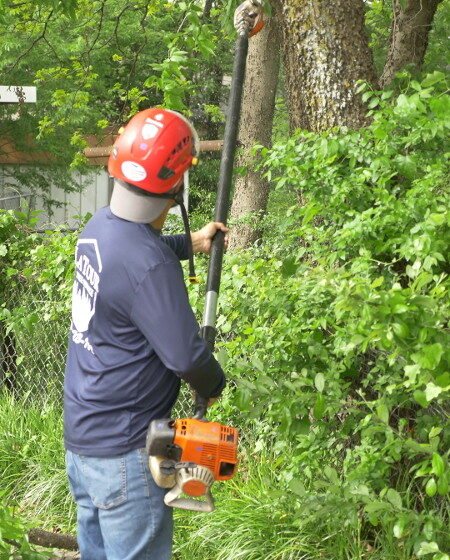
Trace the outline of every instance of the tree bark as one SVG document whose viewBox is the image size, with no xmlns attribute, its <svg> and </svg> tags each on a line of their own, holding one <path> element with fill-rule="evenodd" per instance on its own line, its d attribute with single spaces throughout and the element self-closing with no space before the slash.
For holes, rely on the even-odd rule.
<svg viewBox="0 0 450 560">
<path fill-rule="evenodd" d="M 55 533 L 36 528 L 32 528 L 28 534 L 29 543 L 49 548 L 55 548 L 69 550 L 78 550 L 78 545 L 76 536 L 68 534 L 59 533 Z"/>
<path fill-rule="evenodd" d="M 210 18 L 211 11 L 213 3 L 213 0 L 206 0 L 204 5 L 203 14 L 203 18 L 204 20 L 209 22 Z"/>
<path fill-rule="evenodd" d="M 355 81 L 364 79 L 375 86 L 376 78 L 372 54 L 365 31 L 364 20 L 364 5 L 362 0 L 277 0 L 282 11 L 283 44 L 291 128 L 301 128 L 317 132 L 329 129 L 335 126 L 346 126 L 353 130 L 367 124 L 366 109 L 356 91 Z"/>
<path fill-rule="evenodd" d="M 245 175 L 236 177 L 231 213 L 231 220 L 249 219 L 233 226 L 230 241 L 230 250 L 248 247 L 261 237 L 260 217 L 266 211 L 269 192 L 269 184 L 255 168 L 258 159 L 251 153 L 253 145 L 258 144 L 267 147 L 271 147 L 272 128 L 279 68 L 279 55 L 280 35 L 276 14 L 272 12 L 272 17 L 266 21 L 264 28 L 256 35 L 250 39 L 243 95 L 239 137 L 239 142 L 242 150 L 237 159 L 237 166 L 246 168 Z"/>
<path fill-rule="evenodd" d="M 411 64 L 415 71 L 420 71 L 428 44 L 428 36 L 431 29 L 434 16 L 438 5 L 443 0 L 407 0 L 403 2 L 399 0 L 393 0 L 393 18 L 391 32 L 390 44 L 386 62 L 380 81 L 380 86 L 384 87 L 390 83 L 398 72 L 407 65 Z"/>
</svg>

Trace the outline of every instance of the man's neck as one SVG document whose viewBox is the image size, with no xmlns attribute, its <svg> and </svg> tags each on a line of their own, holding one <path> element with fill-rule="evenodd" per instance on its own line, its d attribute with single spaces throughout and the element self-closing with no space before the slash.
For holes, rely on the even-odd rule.
<svg viewBox="0 0 450 560">
<path fill-rule="evenodd" d="M 170 209 L 174 204 L 174 201 L 171 199 L 169 199 L 166 207 L 160 215 L 160 216 L 150 223 L 151 226 L 155 229 L 161 231 L 163 227 L 168 214 Z"/>
</svg>

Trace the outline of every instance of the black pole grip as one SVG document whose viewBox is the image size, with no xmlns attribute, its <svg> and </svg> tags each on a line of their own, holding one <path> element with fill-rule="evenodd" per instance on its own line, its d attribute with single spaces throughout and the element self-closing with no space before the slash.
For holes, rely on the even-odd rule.
<svg viewBox="0 0 450 560">
<path fill-rule="evenodd" d="M 203 326 L 201 329 L 200 333 L 202 338 L 206 341 L 208 348 L 212 351 L 214 350 L 214 346 L 216 333 L 216 329 L 214 327 L 210 326 Z"/>
<path fill-rule="evenodd" d="M 224 135 L 224 143 L 222 152 L 219 172 L 218 189 L 215 212 L 215 221 L 226 223 L 227 218 L 234 163 L 234 158 L 238 133 L 243 89 L 245 74 L 246 61 L 248 49 L 248 37 L 243 35 L 238 37 L 236 44 L 235 55 L 233 70 L 227 117 Z"/>
<path fill-rule="evenodd" d="M 208 266 L 208 273 L 206 285 L 206 291 L 213 291 L 219 293 L 224 250 L 224 240 L 225 234 L 221 231 L 217 231 L 212 241 L 210 253 L 210 260 Z"/>
<path fill-rule="evenodd" d="M 208 398 L 203 397 L 196 393 L 195 396 L 195 405 L 194 414 L 193 418 L 198 419 L 203 419 L 206 415 L 208 404 Z"/>
</svg>

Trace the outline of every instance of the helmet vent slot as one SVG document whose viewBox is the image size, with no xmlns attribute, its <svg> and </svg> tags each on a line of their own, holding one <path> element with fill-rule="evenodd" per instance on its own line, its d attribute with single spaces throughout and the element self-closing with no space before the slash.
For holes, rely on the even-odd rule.
<svg viewBox="0 0 450 560">
<path fill-rule="evenodd" d="M 171 152 L 169 156 L 166 160 L 165 164 L 168 165 L 172 162 L 176 155 L 186 147 L 189 143 L 192 140 L 190 136 L 186 136 L 179 142 Z"/>
</svg>

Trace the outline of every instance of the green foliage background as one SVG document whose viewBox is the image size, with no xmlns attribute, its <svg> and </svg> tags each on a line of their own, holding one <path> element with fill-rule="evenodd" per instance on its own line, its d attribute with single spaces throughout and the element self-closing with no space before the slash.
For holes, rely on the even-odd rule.
<svg viewBox="0 0 450 560">
<path fill-rule="evenodd" d="M 219 137 L 221 111 L 219 107 L 228 93 L 221 76 L 231 67 L 234 33 L 222 26 L 222 2 L 218 3 L 207 20 L 202 17 L 202 6 L 195 0 L 178 2 L 138 0 L 131 2 L 120 0 L 80 0 L 76 2 L 66 1 L 17 2 L 0 11 L 0 72 L 3 84 L 37 86 L 37 104 L 0 105 L 0 118 L 3 140 L 0 144 L 0 154 L 12 143 L 20 150 L 28 153 L 47 154 L 45 164 L 24 169 L 17 166 L 5 168 L 3 181 L 11 185 L 21 184 L 22 190 L 47 196 L 52 183 L 67 191 L 79 189 L 73 170 L 88 172 L 87 159 L 82 155 L 89 136 L 95 135 L 99 140 L 106 134 L 113 134 L 139 110 L 153 106 L 161 106 L 182 111 L 191 117 L 203 139 L 215 139 Z M 215 182 L 209 178 L 203 186 L 210 191 L 214 190 Z"/>
<path fill-rule="evenodd" d="M 361 131 L 333 130 L 319 135 L 301 131 L 268 150 L 261 148 L 262 168 L 273 185 L 263 244 L 246 251 L 226 255 L 220 301 L 218 357 L 231 378 L 227 392 L 211 417 L 240 427 L 242 435 L 240 474 L 231 482 L 216 485 L 217 510 L 210 517 L 177 512 L 176 558 L 186 560 L 202 557 L 213 560 L 388 559 L 414 559 L 449 560 L 448 532 L 449 448 L 448 399 L 450 384 L 449 322 L 450 222 L 449 155 L 450 103 L 445 76 L 437 71 L 420 81 L 403 78 L 401 93 L 371 91 L 361 84 L 361 92 L 371 108 L 373 123 Z M 3 396 L 0 409 L 0 486 L 8 500 L 17 499 L 26 515 L 63 528 L 74 528 L 73 509 L 65 486 L 60 417 L 54 403 L 23 408 L 12 397 Z M 52 235 L 38 243 L 21 216 L 2 214 L 1 265 L 7 276 L 4 287 L 18 277 L 44 286 L 47 297 L 42 306 L 49 321 L 59 317 L 63 331 L 71 285 L 72 249 L 75 237 Z M 2 319 L 19 333 L 24 306 L 8 309 L 3 304 Z M 199 318 L 203 310 L 203 286 L 190 286 L 190 298 Z M 199 207 L 193 222 L 206 218 Z M 205 277 L 205 259 L 197 263 Z"/>
<path fill-rule="evenodd" d="M 390 91 L 376 92 L 361 84 L 360 92 L 373 117 L 372 125 L 362 131 L 332 130 L 319 135 L 301 131 L 289 137 L 282 88 L 277 103 L 273 150 L 258 147 L 262 169 L 272 186 L 269 210 L 263 220 L 264 240 L 248 251 L 226 254 L 221 289 L 217 355 L 230 377 L 229 388 L 211 417 L 241 427 L 241 466 L 235 480 L 214 486 L 218 509 L 209 517 L 177 511 L 175 560 L 317 560 L 408 560 L 412 559 L 449 560 L 449 493 L 450 281 L 449 152 L 450 104 L 446 76 L 449 5 L 442 1 L 436 15 L 423 69 L 431 73 L 424 77 L 399 76 Z M 160 104 L 189 113 L 204 139 L 219 137 L 222 125 L 223 75 L 230 72 L 233 34 L 221 17 L 228 20 L 236 2 L 217 2 L 207 22 L 197 1 L 44 0 L 0 5 L 0 71 L 5 82 L 38 86 L 38 104 L 19 106 L 20 119 L 11 118 L 18 108 L 0 105 L 2 132 L 25 151 L 49 151 L 54 158 L 45 167 L 16 168 L 13 179 L 35 191 L 46 192 L 51 181 L 68 190 L 76 188 L 71 171 L 84 168 L 85 134 L 104 134 L 144 107 Z M 0 211 L 0 335 L 14 335 L 24 349 L 16 364 L 21 390 L 0 395 L 0 558 L 42 559 L 28 544 L 23 534 L 29 524 L 75 531 L 75 509 L 66 485 L 60 401 L 62 365 L 54 360 L 55 350 L 66 347 L 76 234 L 49 233 L 41 237 L 34 232 L 36 216 Z M 207 156 L 192 176 L 192 223 L 195 229 L 211 217 L 218 160 Z M 383 68 L 392 14 L 391 2 L 376 0 L 367 3 L 366 22 L 378 72 Z M 190 286 L 190 299 L 199 318 L 203 311 L 203 286 Z M 198 258 L 199 275 L 206 277 L 206 259 Z"/>
</svg>

